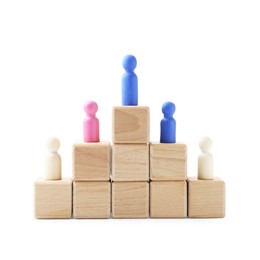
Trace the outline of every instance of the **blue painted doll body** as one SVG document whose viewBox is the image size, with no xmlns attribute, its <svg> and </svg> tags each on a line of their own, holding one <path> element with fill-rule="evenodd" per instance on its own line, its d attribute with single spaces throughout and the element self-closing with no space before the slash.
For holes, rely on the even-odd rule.
<svg viewBox="0 0 260 260">
<path fill-rule="evenodd" d="M 136 73 L 135 75 L 134 70 L 136 67 L 137 63 L 136 58 L 132 55 L 128 55 L 124 57 L 123 62 L 123 66 L 125 70 L 125 72 L 122 77 L 122 105 L 127 106 L 137 106 L 138 104 L 138 79 Z"/>
<path fill-rule="evenodd" d="M 162 111 L 164 115 L 164 117 L 161 121 L 160 128 L 161 126 L 161 131 L 160 142 L 163 143 L 176 143 L 176 122 L 174 118 L 173 119 L 173 115 L 175 111 L 175 105 L 171 102 L 167 102 L 163 104 Z"/>
</svg>

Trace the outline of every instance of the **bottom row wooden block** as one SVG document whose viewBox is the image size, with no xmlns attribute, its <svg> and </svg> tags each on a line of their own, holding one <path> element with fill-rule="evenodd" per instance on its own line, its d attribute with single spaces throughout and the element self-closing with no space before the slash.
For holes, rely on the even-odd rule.
<svg viewBox="0 0 260 260">
<path fill-rule="evenodd" d="M 225 217 L 225 182 L 218 178 L 211 180 L 199 180 L 196 178 L 188 178 L 188 211 L 189 217 L 194 218 L 221 218 Z"/>
<path fill-rule="evenodd" d="M 149 217 L 149 182 L 112 182 L 112 218 L 145 218 Z"/>
<path fill-rule="evenodd" d="M 109 218 L 111 214 L 111 184 L 109 181 L 91 182 L 78 182 L 74 181 L 73 186 L 73 214 L 74 218 Z"/>
<path fill-rule="evenodd" d="M 187 181 L 152 181 L 150 184 L 150 218 L 187 218 Z"/>
<path fill-rule="evenodd" d="M 71 218 L 72 214 L 72 179 L 68 178 L 65 178 L 61 180 L 48 180 L 40 179 L 36 181 L 34 185 L 35 195 L 35 218 Z"/>
</svg>

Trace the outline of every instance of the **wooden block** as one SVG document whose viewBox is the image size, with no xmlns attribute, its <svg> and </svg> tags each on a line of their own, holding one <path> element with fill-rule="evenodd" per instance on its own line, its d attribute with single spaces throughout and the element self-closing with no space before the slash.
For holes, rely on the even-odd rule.
<svg viewBox="0 0 260 260">
<path fill-rule="evenodd" d="M 112 218 L 147 218 L 149 215 L 149 186 L 148 182 L 112 182 Z"/>
<path fill-rule="evenodd" d="M 119 106 L 113 108 L 113 127 L 112 131 L 113 139 L 113 143 L 149 143 L 150 137 L 150 112 L 149 107 L 141 106 Z"/>
<path fill-rule="evenodd" d="M 106 181 L 110 180 L 110 146 L 109 142 L 103 142 L 91 143 L 82 142 L 74 144 L 73 149 L 73 175 L 75 181 Z"/>
<path fill-rule="evenodd" d="M 187 148 L 185 144 L 175 143 L 156 143 L 152 142 L 150 145 L 150 176 L 151 180 L 187 180 Z"/>
<path fill-rule="evenodd" d="M 149 144 L 113 144 L 112 163 L 112 180 L 117 181 L 149 181 Z"/>
<path fill-rule="evenodd" d="M 225 217 L 225 182 L 218 178 L 214 178 L 213 180 L 199 180 L 196 178 L 188 178 L 188 216 L 192 218 L 221 218 Z"/>
<path fill-rule="evenodd" d="M 187 181 L 152 181 L 150 184 L 150 214 L 151 218 L 187 218 Z"/>
<path fill-rule="evenodd" d="M 94 182 L 75 182 L 74 180 L 73 187 L 73 212 L 74 218 L 109 218 L 111 211 L 111 184 L 109 181 L 103 182 L 104 181 Z"/>
<path fill-rule="evenodd" d="M 48 180 L 40 179 L 36 181 L 34 185 L 35 193 L 35 218 L 71 218 L 72 214 L 72 179 L 68 178 L 65 178 L 61 180 Z"/>
</svg>

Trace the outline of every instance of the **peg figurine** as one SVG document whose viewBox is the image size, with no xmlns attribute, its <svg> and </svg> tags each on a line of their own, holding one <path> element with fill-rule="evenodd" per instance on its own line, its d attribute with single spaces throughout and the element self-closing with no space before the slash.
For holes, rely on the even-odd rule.
<svg viewBox="0 0 260 260">
<path fill-rule="evenodd" d="M 214 179 L 213 168 L 213 157 L 210 151 L 212 147 L 212 141 L 211 139 L 207 137 L 202 137 L 199 143 L 199 146 L 201 150 L 201 152 L 198 158 L 198 179 L 205 180 L 210 180 Z"/>
<path fill-rule="evenodd" d="M 47 140 L 46 145 L 47 150 L 47 154 L 45 158 L 45 180 L 60 180 L 62 179 L 61 174 L 61 158 L 58 152 L 58 150 L 60 147 L 60 142 L 58 138 L 52 137 Z"/>
<path fill-rule="evenodd" d="M 86 117 L 84 121 L 83 130 L 83 138 L 84 142 L 98 142 L 100 141 L 99 136 L 99 121 L 97 117 L 96 119 L 96 113 L 98 109 L 98 107 L 97 103 L 93 101 L 90 101 L 86 103 L 84 107 L 84 111 L 86 112 Z"/>
<path fill-rule="evenodd" d="M 174 103 L 170 102 L 165 102 L 162 107 L 162 111 L 164 115 L 164 117 L 161 121 L 160 127 L 161 125 L 161 131 L 160 142 L 163 143 L 176 143 L 176 122 L 174 118 L 173 119 L 173 115 L 175 111 L 175 107 Z"/>
<path fill-rule="evenodd" d="M 136 58 L 132 55 L 128 55 L 124 57 L 122 65 L 125 70 L 125 72 L 122 77 L 122 105 L 125 106 L 137 106 L 138 104 L 138 80 L 137 75 L 133 72 L 137 65 L 137 61 Z"/>
</svg>

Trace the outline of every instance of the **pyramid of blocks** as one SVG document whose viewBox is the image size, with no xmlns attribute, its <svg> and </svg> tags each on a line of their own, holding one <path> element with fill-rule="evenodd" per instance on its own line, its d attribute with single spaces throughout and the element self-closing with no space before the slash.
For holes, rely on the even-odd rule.
<svg viewBox="0 0 260 260">
<path fill-rule="evenodd" d="M 122 79 L 122 106 L 112 107 L 112 144 L 108 141 L 100 141 L 99 134 L 99 122 L 96 114 L 98 107 L 94 101 L 87 102 L 84 108 L 87 116 L 84 122 L 83 141 L 73 144 L 73 178 L 61 178 L 61 158 L 58 152 L 60 144 L 58 138 L 50 138 L 47 143 L 48 153 L 45 164 L 45 177 L 37 180 L 35 184 L 35 218 L 69 218 L 84 219 L 107 218 L 194 218 L 220 218 L 225 216 L 225 182 L 213 176 L 213 158 L 210 151 L 213 142 L 208 138 L 202 138 L 200 142 L 201 153 L 198 159 L 198 177 L 187 177 L 187 145 L 175 141 L 176 124 L 173 118 L 175 107 L 172 102 L 165 102 L 162 109 L 164 116 L 161 122 L 161 134 L 160 141 L 156 142 L 150 141 L 150 110 L 148 106 L 138 106 L 138 96 L 137 77 L 134 72 L 136 65 L 135 56 L 129 55 L 123 59 L 123 66 L 126 71 Z"/>
</svg>

